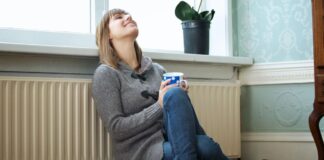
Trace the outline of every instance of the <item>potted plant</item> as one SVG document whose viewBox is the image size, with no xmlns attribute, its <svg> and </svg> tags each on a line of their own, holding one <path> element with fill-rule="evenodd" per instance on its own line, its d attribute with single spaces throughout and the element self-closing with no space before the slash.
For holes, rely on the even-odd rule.
<svg viewBox="0 0 324 160">
<path fill-rule="evenodd" d="M 184 42 L 184 52 L 187 53 L 205 54 L 208 55 L 209 53 L 209 33 L 210 23 L 213 18 L 215 13 L 214 8 L 210 11 L 200 11 L 202 0 L 200 0 L 199 6 L 197 10 L 196 10 L 187 3 L 184 1 L 180 1 L 176 7 L 175 9 L 175 13 L 176 17 L 180 19 L 182 21 L 182 25 Z"/>
</svg>

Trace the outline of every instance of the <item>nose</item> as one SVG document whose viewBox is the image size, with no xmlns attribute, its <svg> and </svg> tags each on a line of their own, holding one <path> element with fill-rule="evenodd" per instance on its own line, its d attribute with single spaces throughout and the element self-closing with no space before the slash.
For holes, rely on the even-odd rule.
<svg viewBox="0 0 324 160">
<path fill-rule="evenodd" d="M 125 14 L 125 18 L 128 22 L 128 20 L 132 20 L 132 16 L 128 14 L 126 16 Z"/>
</svg>

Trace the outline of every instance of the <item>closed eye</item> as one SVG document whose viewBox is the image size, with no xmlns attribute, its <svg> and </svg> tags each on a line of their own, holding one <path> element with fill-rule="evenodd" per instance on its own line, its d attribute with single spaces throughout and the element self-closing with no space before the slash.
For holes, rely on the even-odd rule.
<svg viewBox="0 0 324 160">
<path fill-rule="evenodd" d="M 121 16 L 114 16 L 114 19 L 121 19 L 123 17 Z"/>
<path fill-rule="evenodd" d="M 113 19 L 120 19 L 124 16 L 121 14 L 115 14 L 113 17 Z"/>
</svg>

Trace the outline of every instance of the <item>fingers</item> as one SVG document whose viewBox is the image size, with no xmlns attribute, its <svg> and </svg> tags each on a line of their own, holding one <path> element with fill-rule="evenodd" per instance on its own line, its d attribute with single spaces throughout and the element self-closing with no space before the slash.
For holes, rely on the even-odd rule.
<svg viewBox="0 0 324 160">
<path fill-rule="evenodd" d="M 161 84 L 160 88 L 160 92 L 163 91 L 164 91 L 164 92 L 173 87 L 179 87 L 186 91 L 188 91 L 189 87 L 188 82 L 187 80 L 183 80 L 179 83 L 177 84 L 173 84 L 169 85 L 169 84 L 171 81 L 171 79 L 167 79 L 169 80 L 162 81 Z"/>
<path fill-rule="evenodd" d="M 188 83 L 187 80 L 182 80 L 180 83 L 180 87 L 186 89 L 188 87 Z"/>
<path fill-rule="evenodd" d="M 170 80 L 162 81 L 161 83 L 159 93 L 159 97 L 158 101 L 161 107 L 163 107 L 163 99 L 164 95 L 167 91 L 169 89 L 173 87 L 175 87 L 178 85 L 176 84 L 167 85 L 169 84 L 171 80 L 169 79 Z"/>
<path fill-rule="evenodd" d="M 167 90 L 171 88 L 179 86 L 176 84 L 173 84 L 165 86 L 165 88 L 163 89 Z"/>
<path fill-rule="evenodd" d="M 188 90 L 189 88 L 189 84 L 187 80 L 185 80 L 185 89 Z"/>
<path fill-rule="evenodd" d="M 189 87 L 188 82 L 187 80 L 182 80 L 180 83 L 179 87 L 183 89 L 184 91 L 188 92 Z"/>
<path fill-rule="evenodd" d="M 169 89 L 173 87 L 179 86 L 177 84 L 173 84 L 169 85 L 169 84 L 171 80 L 169 79 L 165 81 L 163 81 L 161 82 L 160 91 L 160 92 L 163 91 L 165 92 Z"/>
<path fill-rule="evenodd" d="M 160 90 L 164 88 L 170 83 L 171 79 L 169 79 L 165 81 L 162 81 L 160 86 Z"/>
</svg>

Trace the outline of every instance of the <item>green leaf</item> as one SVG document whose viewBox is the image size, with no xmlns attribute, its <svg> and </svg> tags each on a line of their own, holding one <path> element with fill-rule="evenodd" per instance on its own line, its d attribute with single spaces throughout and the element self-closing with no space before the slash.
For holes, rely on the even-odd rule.
<svg viewBox="0 0 324 160">
<path fill-rule="evenodd" d="M 204 19 L 209 12 L 210 11 L 204 11 L 199 14 L 201 19 Z"/>
<path fill-rule="evenodd" d="M 194 16 L 195 17 L 198 13 L 192 8 L 191 8 L 189 4 L 183 1 L 180 1 L 178 5 L 177 5 L 175 9 L 175 13 L 176 17 L 183 21 L 186 20 L 192 20 Z"/>
<path fill-rule="evenodd" d="M 191 13 L 192 15 L 190 20 L 199 20 L 200 18 L 200 16 L 198 12 L 192 7 L 191 9 L 192 9 Z"/>
<path fill-rule="evenodd" d="M 213 8 L 211 12 L 212 13 L 207 14 L 204 18 L 204 20 L 211 21 L 213 19 L 215 12 Z"/>
</svg>

